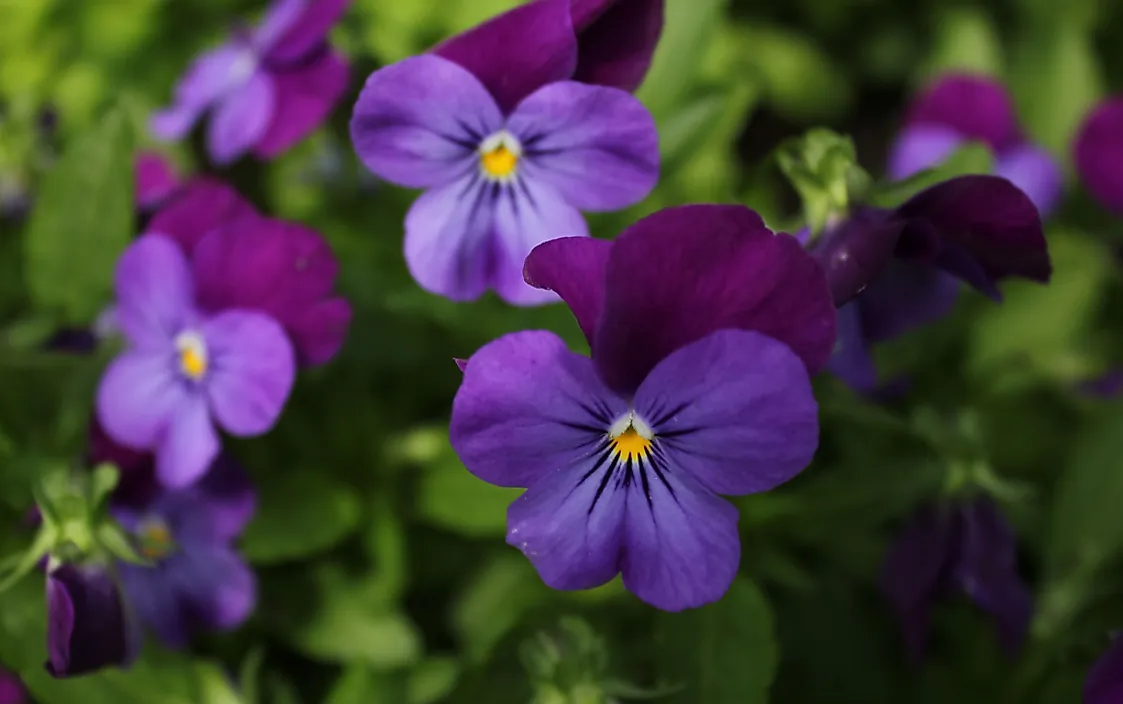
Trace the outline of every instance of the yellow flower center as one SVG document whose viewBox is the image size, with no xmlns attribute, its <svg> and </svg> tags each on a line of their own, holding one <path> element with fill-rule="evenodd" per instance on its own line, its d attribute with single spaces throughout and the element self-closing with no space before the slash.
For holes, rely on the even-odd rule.
<svg viewBox="0 0 1123 704">
<path fill-rule="evenodd" d="M 518 161 L 518 156 L 508 150 L 506 146 L 502 145 L 493 150 L 482 154 L 480 158 L 482 167 L 488 175 L 498 178 L 504 178 L 509 176 L 515 171 Z"/>
<path fill-rule="evenodd" d="M 634 426 L 630 426 L 622 433 L 612 439 L 614 450 L 618 456 L 624 459 L 642 459 L 648 454 L 652 444 L 652 439 L 641 436 Z"/>
<path fill-rule="evenodd" d="M 165 557 L 173 551 L 175 545 L 174 540 L 166 523 L 158 518 L 146 519 L 138 532 L 139 552 L 142 557 L 151 560 L 157 560 Z"/>
<path fill-rule="evenodd" d="M 183 332 L 176 338 L 176 346 L 178 351 L 180 371 L 191 380 L 198 380 L 202 378 L 208 369 L 208 360 L 206 346 L 201 336 L 192 332 Z"/>
</svg>

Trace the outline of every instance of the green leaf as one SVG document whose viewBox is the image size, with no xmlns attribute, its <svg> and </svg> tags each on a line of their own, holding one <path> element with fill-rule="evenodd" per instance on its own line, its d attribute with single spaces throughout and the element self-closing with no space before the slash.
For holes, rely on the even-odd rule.
<svg viewBox="0 0 1123 704">
<path fill-rule="evenodd" d="M 528 561 L 521 555 L 501 554 L 488 563 L 472 579 L 454 603 L 451 618 L 454 629 L 468 658 L 481 663 L 506 634 L 519 623 L 520 617 L 526 610 L 542 601 L 550 594 Z"/>
<path fill-rule="evenodd" d="M 230 678 L 219 664 L 212 662 L 198 662 L 195 666 L 200 694 L 199 704 L 245 704 L 245 700 L 233 689 Z"/>
<path fill-rule="evenodd" d="M 52 313 L 57 311 L 65 322 L 79 324 L 91 322 L 110 300 L 114 264 L 133 236 L 133 198 L 131 136 L 123 111 L 118 109 L 107 114 L 97 126 L 77 139 L 43 180 L 26 234 L 26 276 L 30 295 L 37 305 Z"/>
<path fill-rule="evenodd" d="M 985 10 L 974 8 L 955 7 L 941 10 L 932 25 L 936 30 L 933 50 L 922 71 L 925 76 L 934 76 L 953 71 L 995 75 L 1001 75 L 1004 68 L 1004 59 L 1001 41 L 995 28 L 993 20 Z"/>
<path fill-rule="evenodd" d="M 968 143 L 959 148 L 943 162 L 935 167 L 921 171 L 906 179 L 879 183 L 872 190 L 868 199 L 869 204 L 879 207 L 892 208 L 900 205 L 923 190 L 942 182 L 963 175 L 992 173 L 994 162 L 993 155 L 987 147 L 980 143 Z"/>
<path fill-rule="evenodd" d="M 764 86 L 765 96 L 778 113 L 795 121 L 812 122 L 839 117 L 845 114 L 854 96 L 851 81 L 838 62 L 829 55 L 809 36 L 783 27 L 755 23 L 743 31 L 741 46 L 751 72 L 758 75 Z"/>
<path fill-rule="evenodd" d="M 420 663 L 410 671 L 407 681 L 408 700 L 409 704 L 434 704 L 445 700 L 454 688 L 459 678 L 461 669 L 458 661 L 454 658 L 431 658 Z"/>
<path fill-rule="evenodd" d="M 419 487 L 417 511 L 422 519 L 432 524 L 467 535 L 484 537 L 501 536 L 506 532 L 507 507 L 522 493 L 523 489 L 498 487 L 484 482 L 470 473 L 459 460 L 448 443 L 446 433 L 443 449 L 431 468 L 422 476 Z"/>
<path fill-rule="evenodd" d="M 713 36 L 720 29 L 730 0 L 666 0 L 664 28 L 650 69 L 637 95 L 660 124 L 682 104 L 686 93 L 698 74 L 700 64 Z"/>
<path fill-rule="evenodd" d="M 346 667 L 330 691 L 324 704 L 403 704 L 407 701 L 413 702 L 407 699 L 406 688 L 403 679 L 400 675 L 374 671 L 364 663 L 353 663 Z"/>
<path fill-rule="evenodd" d="M 327 474 L 299 469 L 282 475 L 270 477 L 269 481 L 261 483 L 258 514 L 247 529 L 241 546 L 247 559 L 258 564 L 275 563 L 303 558 L 331 547 L 352 533 L 358 525 L 360 517 L 359 500 L 351 490 Z"/>
<path fill-rule="evenodd" d="M 681 683 L 685 687 L 663 701 L 673 704 L 697 704 L 701 702 L 735 702 L 739 704 L 765 704 L 778 662 L 778 652 L 773 632 L 772 613 L 764 596 L 751 581 L 738 577 L 722 600 L 699 609 L 680 613 L 659 613 L 656 618 L 658 654 L 661 677 L 672 685 Z"/>
</svg>

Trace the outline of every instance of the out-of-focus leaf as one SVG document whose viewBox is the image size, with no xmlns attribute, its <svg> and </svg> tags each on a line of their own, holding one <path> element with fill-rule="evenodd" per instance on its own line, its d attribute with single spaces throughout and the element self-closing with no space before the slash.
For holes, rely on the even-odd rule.
<svg viewBox="0 0 1123 704">
<path fill-rule="evenodd" d="M 1000 39 L 996 31 L 994 21 L 986 10 L 977 7 L 940 8 L 932 24 L 935 29 L 935 45 L 923 71 L 924 78 L 930 78 L 946 72 L 966 72 L 990 75 L 1002 75 L 1005 63 Z"/>
<path fill-rule="evenodd" d="M 368 666 L 362 663 L 354 663 L 346 667 L 330 691 L 324 704 L 403 704 L 408 701 L 403 679 L 400 675 L 374 671 Z"/>
<path fill-rule="evenodd" d="M 407 681 L 408 697 L 409 704 L 434 704 L 445 700 L 455 686 L 461 670 L 459 663 L 455 658 L 431 658 L 420 663 L 410 671 Z"/>
<path fill-rule="evenodd" d="M 660 124 L 681 105 L 692 81 L 697 77 L 699 65 L 711 38 L 721 25 L 729 0 L 666 0 L 664 30 L 655 54 L 652 66 L 637 94 Z"/>
<path fill-rule="evenodd" d="M 43 180 L 26 234 L 26 257 L 25 272 L 31 296 L 38 305 L 61 316 L 67 323 L 87 323 L 93 320 L 109 301 L 115 263 L 133 235 L 133 188 L 130 131 L 122 111 L 118 109 L 107 114 L 97 126 L 77 139 Z"/>
<path fill-rule="evenodd" d="M 487 563 L 461 593 L 452 608 L 452 623 L 467 658 L 480 663 L 506 633 L 517 624 L 524 610 L 542 601 L 549 594 L 532 566 L 522 555 L 504 554 Z"/>
<path fill-rule="evenodd" d="M 805 35 L 776 26 L 754 23 L 745 28 L 742 41 L 748 67 L 762 82 L 764 96 L 777 112 L 795 121 L 808 122 L 832 118 L 845 113 L 853 100 L 853 90 L 850 79 L 837 62 L 823 52 L 817 44 Z"/>
<path fill-rule="evenodd" d="M 261 564 L 299 559 L 333 546 L 356 529 L 359 523 L 360 509 L 358 498 L 349 488 L 323 473 L 296 470 L 275 476 L 260 484 L 259 506 L 257 514 L 245 533 L 242 545 L 243 552 L 250 561 Z"/>
<path fill-rule="evenodd" d="M 472 475 L 460 462 L 447 442 L 447 435 L 440 456 L 422 477 L 418 491 L 418 510 L 420 517 L 428 522 L 466 535 L 481 536 L 501 536 L 505 534 L 507 508 L 524 490 L 493 486 Z"/>
<path fill-rule="evenodd" d="M 746 579 L 738 577 L 722 600 L 699 609 L 678 613 L 660 613 L 656 615 L 658 631 L 657 642 L 661 678 L 670 684 L 683 684 L 684 688 L 663 700 L 674 704 L 697 704 L 701 702 L 736 702 L 740 704 L 766 704 L 779 657 L 769 604 L 758 588 Z"/>
<path fill-rule="evenodd" d="M 244 704 L 244 700 L 233 688 L 230 678 L 219 664 L 211 662 L 200 662 L 195 665 L 199 688 L 199 704 Z"/>
</svg>

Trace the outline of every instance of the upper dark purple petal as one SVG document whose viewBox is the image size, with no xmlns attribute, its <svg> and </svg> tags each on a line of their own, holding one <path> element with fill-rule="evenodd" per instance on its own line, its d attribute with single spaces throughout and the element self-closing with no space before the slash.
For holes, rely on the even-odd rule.
<svg viewBox="0 0 1123 704">
<path fill-rule="evenodd" d="M 146 228 L 146 232 L 164 235 L 176 241 L 189 257 L 199 241 L 212 230 L 229 221 L 256 212 L 253 206 L 243 198 L 231 187 L 219 181 L 205 177 L 199 177 L 187 184 L 173 200 L 155 214 Z"/>
<path fill-rule="evenodd" d="M 534 248 L 524 262 L 524 278 L 529 285 L 556 292 L 569 307 L 591 347 L 597 324 L 604 305 L 605 275 L 612 244 L 606 241 L 583 237 L 566 237 L 545 242 Z"/>
<path fill-rule="evenodd" d="M 169 162 L 160 154 L 153 152 L 142 152 L 135 158 L 135 198 L 138 209 L 147 210 L 158 206 L 175 191 L 179 184 L 177 175 Z"/>
<path fill-rule="evenodd" d="M 349 66 L 343 55 L 326 47 L 316 57 L 294 67 L 272 72 L 275 104 L 269 124 L 264 133 L 253 147 L 253 154 L 264 159 L 272 158 L 283 152 L 308 134 L 325 120 L 347 89 L 349 78 Z"/>
<path fill-rule="evenodd" d="M 993 500 L 988 497 L 977 497 L 962 506 L 959 559 L 954 572 L 954 578 L 959 587 L 973 600 L 996 619 L 1002 644 L 1008 653 L 1012 654 L 1018 650 L 1026 635 L 1032 614 L 1032 598 L 1028 588 L 1018 573 L 1016 536 Z"/>
<path fill-rule="evenodd" d="M 264 59 L 267 65 L 283 65 L 299 62 L 321 49 L 331 28 L 339 19 L 349 6 L 351 0 L 307 0 L 305 10 L 292 18 L 284 32 L 275 39 L 267 49 Z"/>
<path fill-rule="evenodd" d="M 1116 636 L 1109 648 L 1088 673 L 1085 682 L 1083 696 L 1083 704 L 1119 704 L 1123 699 L 1123 637 Z"/>
<path fill-rule="evenodd" d="M 835 305 L 842 306 L 878 277 L 889 264 L 905 223 L 889 212 L 870 208 L 861 208 L 836 227 L 829 230 L 811 250 L 811 254 L 825 271 Z"/>
<path fill-rule="evenodd" d="M 48 571 L 47 577 L 48 639 L 49 659 L 45 666 L 52 677 L 61 678 L 86 674 L 107 667 L 122 667 L 130 664 L 136 653 L 136 647 L 118 586 L 105 567 L 64 564 Z"/>
<path fill-rule="evenodd" d="M 923 506 L 907 524 L 887 553 L 882 567 L 880 586 L 900 622 L 908 650 L 914 658 L 919 658 L 923 652 L 928 633 L 930 613 L 934 602 L 946 587 L 956 552 L 957 530 L 956 509 L 941 503 Z"/>
<path fill-rule="evenodd" d="M 867 288 L 854 303 L 859 308 L 863 335 L 868 342 L 877 342 L 892 339 L 908 331 L 935 321 L 950 313 L 959 295 L 960 284 L 957 278 L 937 268 L 924 263 L 897 260 L 891 263 L 884 273 Z"/>
<path fill-rule="evenodd" d="M 1113 97 L 1099 104 L 1085 119 L 1075 141 L 1074 151 L 1075 163 L 1082 182 L 1104 207 L 1123 215 L 1123 97 Z"/>
<path fill-rule="evenodd" d="M 614 2 L 573 0 L 572 16 L 578 39 L 578 63 L 573 79 L 581 82 L 615 87 L 630 91 L 634 90 L 641 84 L 649 69 L 663 28 L 664 16 L 664 0 L 618 0 Z M 608 6 L 600 15 L 590 12 L 594 6 Z"/>
<path fill-rule="evenodd" d="M 835 311 L 824 272 L 791 235 L 771 233 L 757 213 L 740 206 L 694 205 L 666 209 L 644 218 L 623 232 L 613 243 L 606 271 L 604 307 L 593 342 L 593 357 L 605 383 L 622 394 L 630 395 L 659 361 L 677 349 L 724 327 L 758 331 L 789 346 L 802 360 L 812 374 L 823 368 L 832 351 L 836 331 Z"/>
<path fill-rule="evenodd" d="M 1012 146 L 1021 140 L 1012 100 L 1006 88 L 997 80 L 979 75 L 948 74 L 931 84 L 913 101 L 906 119 L 907 124 L 945 125 L 952 128 L 968 139 L 986 142 L 992 149 L 999 150 Z"/>
<path fill-rule="evenodd" d="M 442 43 L 432 51 L 438 55 L 459 64 L 475 75 L 488 90 L 504 112 L 508 112 L 524 98 L 546 84 L 571 78 L 577 66 L 577 42 L 570 14 L 570 0 L 536 0 L 511 10 Z"/>
<path fill-rule="evenodd" d="M 256 492 L 247 474 L 232 456 L 221 453 L 200 481 L 185 489 L 167 491 L 148 509 L 166 520 L 178 543 L 193 546 L 228 545 L 239 536 L 254 514 L 257 502 Z"/>
<path fill-rule="evenodd" d="M 1016 276 L 1046 283 L 1051 276 L 1051 265 L 1040 216 L 1032 201 L 1020 190 L 1004 178 L 987 175 L 969 175 L 951 179 L 922 191 L 897 209 L 897 215 L 908 221 L 895 253 L 905 259 L 917 259 L 936 264 L 992 296 L 997 292 L 993 284 L 1004 277 Z"/>
</svg>

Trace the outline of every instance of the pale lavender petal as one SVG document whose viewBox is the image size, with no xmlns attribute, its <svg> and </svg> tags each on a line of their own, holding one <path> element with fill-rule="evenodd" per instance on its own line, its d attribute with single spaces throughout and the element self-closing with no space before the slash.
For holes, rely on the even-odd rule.
<svg viewBox="0 0 1123 704">
<path fill-rule="evenodd" d="M 521 102 L 509 119 L 507 128 L 525 144 L 525 168 L 528 176 L 552 185 L 570 205 L 582 210 L 600 211 L 617 210 L 639 202 L 653 189 L 659 177 L 659 144 L 655 122 L 641 102 L 623 90 L 566 81 L 544 86 Z"/>
<path fill-rule="evenodd" d="M 551 467 L 552 473 L 546 473 L 509 507 L 507 542 L 524 553 L 547 585 L 558 590 L 579 590 L 600 586 L 619 574 L 626 500 L 637 500 L 614 479 L 603 457 L 585 456 L 577 452 L 571 454 L 564 466 Z"/>
<path fill-rule="evenodd" d="M 450 428 L 450 442 L 469 471 L 483 480 L 500 486 L 523 487 L 533 486 L 560 468 L 571 466 L 594 451 L 613 422 L 627 410 L 627 402 L 607 391 L 588 358 L 569 351 L 561 339 L 547 331 L 524 331 L 503 336 L 480 349 L 468 360 L 459 390 L 454 398 Z"/>
<path fill-rule="evenodd" d="M 965 139 L 962 134 L 948 126 L 933 124 L 918 124 L 904 128 L 891 148 L 888 164 L 888 176 L 895 180 L 904 179 L 920 171 L 939 165 L 964 143 Z"/>
<path fill-rule="evenodd" d="M 290 31 L 301 18 L 309 4 L 316 0 L 274 0 L 262 17 L 256 28 L 252 33 L 252 43 L 256 51 L 261 54 L 268 52 L 284 34 Z"/>
<path fill-rule="evenodd" d="M 207 152 L 217 165 L 225 165 L 235 160 L 257 144 L 267 132 L 274 112 L 276 98 L 272 76 L 258 70 L 240 87 L 226 96 L 218 105 L 209 123 L 206 138 Z"/>
<path fill-rule="evenodd" d="M 494 207 L 487 189 L 474 172 L 447 185 L 431 189 L 417 199 L 406 216 L 404 251 L 406 263 L 415 281 L 425 290 L 456 301 L 474 300 L 484 293 L 489 282 L 494 245 Z"/>
<path fill-rule="evenodd" d="M 725 594 L 736 575 L 740 558 L 740 543 L 737 529 L 738 513 L 735 507 L 702 487 L 687 473 L 670 464 L 658 472 L 647 472 L 645 485 L 631 484 L 626 510 L 625 535 L 622 568 L 624 586 L 643 601 L 665 611 L 679 611 L 717 601 Z"/>
<path fill-rule="evenodd" d="M 495 213 L 496 249 L 491 276 L 491 285 L 504 300 L 515 305 L 531 305 L 557 301 L 557 296 L 553 292 L 533 287 L 525 282 L 523 272 L 526 258 L 535 247 L 542 242 L 563 237 L 588 237 L 587 225 L 582 215 L 574 208 L 549 184 L 539 182 L 528 175 L 517 184 L 508 187 L 499 199 Z"/>
<path fill-rule="evenodd" d="M 187 73 L 176 87 L 173 104 L 169 108 L 153 113 L 148 127 L 157 138 L 169 141 L 179 140 L 186 136 L 201 114 L 230 88 L 232 76 L 236 74 L 245 57 L 244 50 L 232 45 L 225 45 L 199 57 L 189 68 Z"/>
<path fill-rule="evenodd" d="M 291 22 L 284 32 L 269 44 L 265 59 L 270 65 L 281 65 L 299 62 L 323 46 L 333 25 L 337 22 L 346 10 L 352 0 L 305 0 L 303 12 Z"/>
<path fill-rule="evenodd" d="M 1044 149 L 1029 144 L 1025 144 L 1002 152 L 995 163 L 995 174 L 1006 178 L 1025 193 L 1035 205 L 1043 219 L 1052 213 L 1059 202 L 1063 187 L 1063 176 L 1059 163 Z"/>
<path fill-rule="evenodd" d="M 138 349 L 159 350 L 169 348 L 173 339 L 187 324 L 192 314 L 193 284 L 187 261 L 181 250 L 171 239 L 157 235 L 150 235 L 137 240 L 121 255 L 116 267 L 115 276 L 117 324 L 131 344 Z"/>
<path fill-rule="evenodd" d="M 174 411 L 156 448 L 156 475 L 162 485 L 171 488 L 181 488 L 192 484 L 204 475 L 219 451 L 220 442 L 211 420 L 205 397 L 195 389 L 184 394 Z"/>
<path fill-rule="evenodd" d="M 1076 137 L 1074 147 L 1074 158 L 1077 171 L 1084 185 L 1103 206 L 1117 213 L 1123 214 L 1123 96 L 1114 96 L 1100 103 L 1086 117 Z"/>
<path fill-rule="evenodd" d="M 97 393 L 96 404 L 98 420 L 108 436 L 116 442 L 132 449 L 146 449 L 154 447 L 179 407 L 186 401 L 187 392 L 180 379 L 175 375 L 174 349 L 170 348 L 165 352 L 149 352 L 127 351 L 115 359 L 109 366 L 101 379 Z"/>
<path fill-rule="evenodd" d="M 407 59 L 374 72 L 367 80 L 356 103 L 350 126 L 351 135 L 357 154 L 367 168 L 381 178 L 406 187 L 427 187 L 448 183 L 478 168 L 476 150 L 484 139 L 503 127 L 503 117 L 494 100 L 476 77 L 457 64 L 436 56 L 426 55 Z"/>
<path fill-rule="evenodd" d="M 295 378 L 295 357 L 292 345 L 281 326 L 273 318 L 260 313 L 231 309 L 206 321 L 201 328 L 210 357 L 210 366 L 205 381 L 206 394 L 217 421 L 226 431 L 236 436 L 252 436 L 266 432 L 274 425 L 284 407 Z"/>
<path fill-rule="evenodd" d="M 325 121 L 338 101 L 347 90 L 349 78 L 349 67 L 344 57 L 337 52 L 326 50 L 316 60 L 293 68 L 271 73 L 274 89 L 274 107 L 268 127 L 253 148 L 253 152 L 258 158 L 267 159 L 272 158 L 285 151 Z"/>
</svg>

